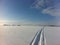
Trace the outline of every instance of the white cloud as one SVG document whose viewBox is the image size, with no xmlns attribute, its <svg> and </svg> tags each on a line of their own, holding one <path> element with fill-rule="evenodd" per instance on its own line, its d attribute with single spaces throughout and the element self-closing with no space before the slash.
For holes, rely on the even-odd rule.
<svg viewBox="0 0 60 45">
<path fill-rule="evenodd" d="M 39 8 L 43 7 L 44 3 L 44 1 L 42 0 L 37 0 L 32 4 L 32 8 Z"/>
<path fill-rule="evenodd" d="M 60 16 L 60 3 L 54 3 L 53 0 L 45 0 L 47 1 L 42 0 L 38 0 L 34 2 L 32 6 L 34 8 L 38 9 L 42 9 L 41 13 L 42 12 L 44 14 L 48 14 L 52 16 Z"/>
<path fill-rule="evenodd" d="M 42 9 L 42 13 L 47 14 L 54 16 L 60 16 L 60 5 L 59 7 L 60 3 L 57 4 L 53 6 L 55 7 L 49 7 L 43 10 Z"/>
<path fill-rule="evenodd" d="M 60 16 L 60 9 L 53 9 L 49 7 L 49 8 L 42 10 L 43 15 L 44 14 L 48 14 L 54 16 Z"/>
</svg>

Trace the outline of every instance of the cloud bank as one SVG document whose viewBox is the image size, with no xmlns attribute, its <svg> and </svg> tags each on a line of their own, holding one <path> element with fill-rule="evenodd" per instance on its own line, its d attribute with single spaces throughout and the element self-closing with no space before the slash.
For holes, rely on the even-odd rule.
<svg viewBox="0 0 60 45">
<path fill-rule="evenodd" d="M 32 4 L 32 8 L 41 9 L 42 9 L 41 13 L 46 14 L 48 14 L 52 16 L 60 16 L 60 2 L 57 3 L 56 1 L 52 0 L 37 0 Z M 57 1 L 58 1 L 59 0 L 57 0 Z"/>
</svg>

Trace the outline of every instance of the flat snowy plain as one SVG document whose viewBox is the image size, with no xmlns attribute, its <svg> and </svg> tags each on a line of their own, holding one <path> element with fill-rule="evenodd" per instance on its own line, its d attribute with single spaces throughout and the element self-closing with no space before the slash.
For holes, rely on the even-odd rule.
<svg viewBox="0 0 60 45">
<path fill-rule="evenodd" d="M 43 27 L 44 26 L 0 26 L 0 45 L 29 45 L 31 41 L 35 35 L 37 31 L 41 30 Z M 46 39 L 46 41 L 47 45 L 60 45 L 60 27 L 46 27 L 44 28 L 44 32 Z"/>
</svg>

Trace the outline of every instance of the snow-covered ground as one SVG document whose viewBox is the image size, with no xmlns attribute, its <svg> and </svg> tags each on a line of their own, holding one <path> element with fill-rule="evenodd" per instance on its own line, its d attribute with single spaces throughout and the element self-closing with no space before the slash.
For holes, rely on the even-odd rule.
<svg viewBox="0 0 60 45">
<path fill-rule="evenodd" d="M 31 41 L 35 35 L 37 31 L 42 30 L 40 29 L 44 27 L 40 26 L 0 26 L 0 45 L 29 45 Z M 47 43 L 47 45 L 60 45 L 60 27 L 45 27 L 44 30 Z"/>
<path fill-rule="evenodd" d="M 45 30 L 45 35 L 47 43 L 47 45 L 60 45 L 60 27 L 45 27 L 44 32 Z"/>
<path fill-rule="evenodd" d="M 1 26 L 0 29 L 0 39 L 0 45 L 29 45 L 29 44 L 35 35 L 38 30 L 41 30 L 42 27 L 36 26 Z M 1 44 L 1 43 L 5 43 L 3 44 Z M 1 40 L 1 38 L 2 38 L 2 39 Z"/>
</svg>

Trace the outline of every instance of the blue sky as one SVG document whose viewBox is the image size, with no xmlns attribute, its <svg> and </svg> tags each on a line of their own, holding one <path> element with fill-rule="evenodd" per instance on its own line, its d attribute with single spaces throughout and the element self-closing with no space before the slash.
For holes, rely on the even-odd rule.
<svg viewBox="0 0 60 45">
<path fill-rule="evenodd" d="M 45 5 L 43 0 L 1 0 L 0 2 L 2 3 L 0 3 L 0 20 L 8 20 L 8 21 L 12 21 L 13 20 L 17 22 L 18 21 L 18 22 L 32 22 L 32 23 L 40 23 L 41 22 L 41 23 L 51 23 L 52 24 L 52 23 L 55 23 L 56 17 L 59 17 L 60 13 L 58 13 L 58 16 L 57 16 L 57 12 L 60 12 L 59 8 L 58 7 L 60 6 L 58 4 L 60 4 L 60 1 L 59 0 L 50 0 L 51 1 L 47 0 Z M 56 10 L 58 8 L 59 11 Z M 58 5 L 58 7 L 56 7 Z M 57 4 L 57 3 L 59 3 Z M 51 2 L 52 2 L 52 3 Z M 56 10 L 56 11 L 55 10 Z"/>
</svg>

